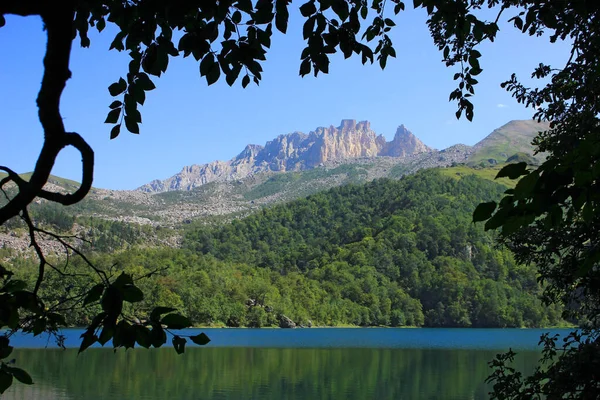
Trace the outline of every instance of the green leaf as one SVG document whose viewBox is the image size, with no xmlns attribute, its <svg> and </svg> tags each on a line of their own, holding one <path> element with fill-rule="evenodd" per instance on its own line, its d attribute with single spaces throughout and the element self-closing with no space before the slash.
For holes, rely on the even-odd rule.
<svg viewBox="0 0 600 400">
<path fill-rule="evenodd" d="M 307 58 L 302 61 L 299 74 L 302 76 L 304 76 L 310 73 L 311 69 L 311 63 L 309 58 Z"/>
<path fill-rule="evenodd" d="M 45 331 L 46 327 L 46 320 L 43 318 L 39 318 L 34 321 L 32 328 L 32 331 L 35 337 L 36 336 L 40 334 Z"/>
<path fill-rule="evenodd" d="M 502 234 L 505 235 L 509 235 L 514 233 L 519 230 L 522 226 L 527 225 L 525 219 L 525 217 L 521 216 L 518 217 L 506 218 L 502 224 Z"/>
<path fill-rule="evenodd" d="M 176 335 L 172 338 L 172 343 L 174 347 L 177 354 L 183 354 L 185 350 L 185 346 L 187 342 L 187 340 L 186 339 Z"/>
<path fill-rule="evenodd" d="M 348 4 L 346 0 L 332 0 L 331 5 L 331 6 L 336 15 L 337 14 L 341 21 L 345 21 L 348 18 L 349 14 L 349 8 Z"/>
<path fill-rule="evenodd" d="M 141 347 L 148 348 L 152 345 L 152 337 L 148 328 L 145 327 L 140 325 L 136 325 L 135 327 L 134 325 L 136 341 Z"/>
<path fill-rule="evenodd" d="M 122 272 L 113 283 L 113 286 L 118 288 L 122 288 L 127 285 L 131 285 L 134 283 L 132 275 L 124 272 Z"/>
<path fill-rule="evenodd" d="M 82 352 L 92 345 L 98 341 L 98 337 L 95 335 L 93 330 L 88 330 L 83 334 L 81 335 L 82 341 L 79 349 L 78 354 Z"/>
<path fill-rule="evenodd" d="M 204 333 L 200 333 L 199 335 L 194 336 L 190 336 L 190 340 L 192 340 L 192 342 L 198 345 L 205 345 L 209 343 L 210 342 L 210 338 Z"/>
<path fill-rule="evenodd" d="M 84 306 L 97 301 L 101 298 L 102 294 L 104 291 L 104 284 L 100 283 L 91 288 L 84 300 L 83 305 Z"/>
<path fill-rule="evenodd" d="M 497 204 L 495 201 L 479 203 L 473 213 L 473 223 L 477 222 L 484 221 L 490 218 L 497 206 Z"/>
<path fill-rule="evenodd" d="M 169 314 L 162 318 L 161 323 L 165 325 L 171 329 L 183 329 L 188 327 L 192 325 L 189 319 L 183 315 L 177 314 Z"/>
<path fill-rule="evenodd" d="M 121 113 L 122 109 L 123 108 L 119 107 L 111 110 L 108 114 L 104 122 L 105 123 L 113 124 L 117 123 Z"/>
<path fill-rule="evenodd" d="M 125 125 L 128 131 L 134 134 L 139 134 L 139 126 L 134 117 L 128 116 L 130 115 L 125 115 L 124 119 L 125 123 Z"/>
<path fill-rule="evenodd" d="M 123 301 L 122 294 L 118 289 L 111 285 L 105 291 L 102 297 L 101 304 L 103 311 L 106 311 L 110 315 L 115 316 L 120 314 L 122 310 L 123 305 Z"/>
<path fill-rule="evenodd" d="M 142 68 L 148 73 L 152 75 L 159 76 L 162 74 L 157 61 L 158 57 L 158 50 L 156 44 L 152 43 L 145 51 L 142 61 Z"/>
<path fill-rule="evenodd" d="M 30 375 L 25 371 L 19 368 L 13 367 L 7 367 L 8 372 L 12 374 L 14 378 L 15 378 L 20 382 L 24 384 L 30 385 L 34 383 Z"/>
<path fill-rule="evenodd" d="M 218 81 L 221 71 L 218 63 L 213 63 L 210 70 L 208 72 L 206 76 L 207 83 L 209 86 Z"/>
<path fill-rule="evenodd" d="M 212 54 L 207 54 L 202 60 L 199 67 L 201 76 L 206 76 L 209 72 L 215 63 L 214 55 Z"/>
<path fill-rule="evenodd" d="M 127 349 L 135 347 L 136 337 L 136 332 L 133 326 L 125 320 L 120 320 L 115 329 L 115 333 L 113 337 L 113 348 L 124 347 Z"/>
<path fill-rule="evenodd" d="M 102 32 L 104 29 L 106 25 L 106 22 L 103 17 L 102 19 L 98 20 L 98 21 L 96 25 L 96 29 L 97 27 L 98 32 Z"/>
<path fill-rule="evenodd" d="M 505 220 L 505 213 L 500 212 L 502 209 L 494 215 L 489 219 L 487 221 L 484 226 L 485 231 L 486 230 L 492 230 L 496 229 L 504 224 Z"/>
<path fill-rule="evenodd" d="M 301 6 L 300 9 L 302 16 L 307 17 L 312 15 L 316 13 L 317 10 L 314 1 L 309 1 Z"/>
<path fill-rule="evenodd" d="M 514 164 L 509 164 L 502 168 L 498 173 L 494 179 L 498 179 L 503 177 L 507 177 L 511 179 L 516 179 L 523 175 L 527 174 L 526 168 L 527 170 L 527 163 L 523 162 L 521 162 Z"/>
<path fill-rule="evenodd" d="M 141 87 L 136 84 L 132 84 L 129 88 L 128 93 L 132 96 L 135 101 L 141 105 L 143 105 L 145 101 L 146 96 L 144 91 Z"/>
<path fill-rule="evenodd" d="M 150 335 L 152 340 L 152 344 L 155 348 L 159 348 L 160 347 L 165 343 L 167 338 L 166 334 L 161 326 L 153 326 L 153 328 L 150 332 Z"/>
<path fill-rule="evenodd" d="M 289 13 L 287 7 L 287 0 L 276 0 L 276 8 L 275 25 L 277 29 L 281 32 L 285 34 L 287 30 L 288 21 L 289 17 Z"/>
<path fill-rule="evenodd" d="M 514 192 L 514 196 L 516 200 L 524 199 L 528 197 L 534 193 L 534 189 L 539 179 L 539 172 L 535 171 L 528 174 L 521 178 L 515 187 Z"/>
<path fill-rule="evenodd" d="M 88 330 L 94 330 L 98 328 L 100 324 L 104 321 L 106 324 L 106 320 L 105 318 L 109 315 L 105 312 L 102 312 L 93 317 L 93 318 L 89 326 L 88 325 Z"/>
<path fill-rule="evenodd" d="M 250 77 L 249 75 L 245 75 L 242 80 L 242 87 L 245 88 L 247 87 L 250 82 Z"/>
<path fill-rule="evenodd" d="M 114 109 L 122 106 L 122 102 L 118 100 L 114 100 L 109 106 L 110 109 Z"/>
<path fill-rule="evenodd" d="M 142 72 L 137 75 L 136 84 L 145 91 L 150 91 L 156 88 L 155 84 L 153 83 L 147 74 Z"/>
<path fill-rule="evenodd" d="M 471 56 L 470 58 L 469 56 L 469 63 L 474 70 L 478 70 L 481 69 L 480 66 L 479 62 L 477 58 Z"/>
<path fill-rule="evenodd" d="M 13 376 L 10 374 L 2 370 L 0 370 L 0 394 L 5 392 L 12 384 L 13 380 Z"/>
<path fill-rule="evenodd" d="M 110 134 L 110 139 L 115 139 L 120 133 L 120 131 L 121 125 L 119 124 L 112 127 Z"/>
<path fill-rule="evenodd" d="M 122 289 L 123 295 L 123 300 L 132 303 L 143 301 L 144 297 L 144 295 L 142 291 L 137 287 L 133 285 L 127 285 Z"/>
<path fill-rule="evenodd" d="M 237 64 L 239 65 L 234 66 L 229 73 L 226 74 L 226 82 L 230 87 L 234 84 L 238 77 L 241 70 L 241 65 Z"/>
<path fill-rule="evenodd" d="M 14 348 L 11 346 L 8 346 L 0 348 L 0 359 L 3 359 L 9 356 L 12 352 Z"/>
<path fill-rule="evenodd" d="M 124 92 L 127 88 L 127 83 L 123 78 L 119 78 L 121 79 L 116 83 L 111 84 L 108 89 L 110 94 L 113 96 L 116 96 Z"/>
<path fill-rule="evenodd" d="M 175 308 L 158 306 L 160 307 L 158 307 L 154 308 L 150 315 L 150 320 L 158 322 L 161 315 L 164 314 L 177 310 Z"/>
<path fill-rule="evenodd" d="M 103 346 L 109 341 L 113 338 L 115 332 L 114 325 L 105 325 L 102 330 L 100 335 L 98 339 L 98 342 Z"/>
<path fill-rule="evenodd" d="M 512 19 L 508 21 L 510 22 L 511 20 L 514 21 L 514 25 L 517 29 L 522 30 L 523 28 L 523 20 L 519 17 L 515 17 Z"/>
</svg>

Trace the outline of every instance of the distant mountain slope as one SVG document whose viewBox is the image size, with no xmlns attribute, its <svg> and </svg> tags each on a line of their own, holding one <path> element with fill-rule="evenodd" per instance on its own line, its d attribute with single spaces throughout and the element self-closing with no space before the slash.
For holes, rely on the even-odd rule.
<svg viewBox="0 0 600 400">
<path fill-rule="evenodd" d="M 289 201 L 348 183 L 361 183 L 384 177 L 396 179 L 423 169 L 450 166 L 443 173 L 460 177 L 473 173 L 492 180 L 496 172 L 493 168 L 474 170 L 463 164 L 485 153 L 489 155 L 501 147 L 509 156 L 524 148 L 529 155 L 533 148 L 525 146 L 540 128 L 538 124 L 528 121 L 513 121 L 496 130 L 475 146 L 455 145 L 440 151 L 429 149 L 401 125 L 394 140 L 381 147 L 375 145 L 386 142 L 383 138 L 374 134 L 366 122 L 356 124 L 352 121 L 345 121 L 340 129 L 326 128 L 333 134 L 363 135 L 374 139 L 361 145 L 361 153 L 355 148 L 344 148 L 341 141 L 328 147 L 328 155 L 336 155 L 335 159 L 323 162 L 309 169 L 294 170 L 294 162 L 285 163 L 286 155 L 275 156 L 284 170 L 251 173 L 244 178 L 210 182 L 196 186 L 190 180 L 185 186 L 181 175 L 179 183 L 172 181 L 175 186 L 192 188 L 188 190 L 173 190 L 161 192 L 125 191 L 93 188 L 89 195 L 80 203 L 64 208 L 65 213 L 72 216 L 99 219 L 158 227 L 176 227 L 196 219 L 207 221 L 229 219 L 249 214 L 267 205 Z M 294 141 L 303 142 L 311 135 L 297 134 L 281 136 L 264 147 L 249 145 L 237 159 L 256 160 L 266 149 L 287 148 L 292 160 L 301 159 L 299 147 L 291 145 Z M 76 182 L 52 176 L 47 189 L 71 193 L 78 185 Z M 374 156 L 366 149 L 376 149 L 387 156 Z M 361 157 L 343 158 L 342 154 L 367 154 Z M 274 145 L 273 142 L 282 143 L 287 140 L 288 146 Z M 23 248 L 29 244 L 23 236 Z M 511 182 L 499 182 L 508 185 L 515 184 Z M 231 167 L 234 163 L 223 163 Z"/>
<path fill-rule="evenodd" d="M 147 192 L 160 192 L 176 190 L 188 190 L 212 182 L 222 182 L 243 179 L 258 173 L 295 171 L 311 169 L 332 161 L 341 161 L 364 157 L 377 157 L 381 156 L 404 157 L 432 151 L 408 130 L 403 125 L 399 126 L 393 140 L 388 143 L 382 135 L 378 135 L 371 129 L 369 121 L 342 120 L 340 127 L 320 127 L 308 134 L 296 132 L 280 136 L 266 143 L 265 147 L 258 145 L 248 145 L 240 154 L 228 161 L 215 161 L 207 164 L 187 166 L 179 173 L 165 180 L 155 180 L 138 189 Z"/>
<path fill-rule="evenodd" d="M 503 162 L 516 153 L 524 153 L 532 156 L 534 152 L 533 147 L 531 143 L 534 137 L 540 132 L 548 129 L 548 123 L 538 123 L 533 120 L 516 120 L 510 122 L 495 130 L 485 138 L 473 146 L 472 153 L 468 160 L 473 165 L 482 161 L 493 160 L 498 163 Z M 538 162 L 543 160 L 543 155 L 539 155 L 534 158 Z"/>
</svg>

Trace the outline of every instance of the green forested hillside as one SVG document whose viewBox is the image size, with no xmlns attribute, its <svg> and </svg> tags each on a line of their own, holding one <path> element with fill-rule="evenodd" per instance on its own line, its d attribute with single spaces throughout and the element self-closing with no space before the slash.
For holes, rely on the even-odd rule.
<svg viewBox="0 0 600 400">
<path fill-rule="evenodd" d="M 544 310 L 536 298 L 539 290 L 533 269 L 516 265 L 507 250 L 497 249 L 490 234 L 470 222 L 472 211 L 479 202 L 496 198 L 507 188 L 473 176 L 466 176 L 458 180 L 442 176 L 437 170 L 427 170 L 399 181 L 379 180 L 363 185 L 347 185 L 284 205 L 266 209 L 247 218 L 216 229 L 194 228 L 187 233 L 185 245 L 189 250 L 212 256 L 229 264 L 243 264 L 276 272 L 281 275 L 297 274 L 314 281 L 330 296 L 320 307 L 326 308 L 336 304 L 345 304 L 340 313 L 320 320 L 315 313 L 296 304 L 297 309 L 288 311 L 300 319 L 306 315 L 325 323 L 348 323 L 360 325 L 494 326 L 535 326 L 557 323 L 557 310 Z"/>
<path fill-rule="evenodd" d="M 497 198 L 507 188 L 473 175 L 448 177 L 435 170 L 426 170 L 398 181 L 384 179 L 361 185 L 347 185 L 282 205 L 266 208 L 244 219 L 215 227 L 192 223 L 187 227 L 182 248 L 135 248 L 112 254 L 98 253 L 93 258 L 97 265 L 115 274 L 122 269 L 139 277 L 157 268 L 162 270 L 139 283 L 146 293 L 145 301 L 136 304 L 138 315 L 159 304 L 177 307 L 197 324 L 262 327 L 278 324 L 281 314 L 299 323 L 320 325 L 493 327 L 520 326 L 544 326 L 560 324 L 560 310 L 542 307 L 534 268 L 516 265 L 508 251 L 496 248 L 492 235 L 471 222 L 471 212 L 479 202 Z M 60 301 L 65 295 L 63 286 L 78 288 L 81 277 L 66 277 L 55 274 L 43 289 Z M 70 324 L 85 323 L 89 312 L 80 310 L 70 314 Z M 21 260 L 20 274 L 33 279 L 35 267 Z M 81 271 L 77 259 L 71 259 L 71 268 Z"/>
</svg>

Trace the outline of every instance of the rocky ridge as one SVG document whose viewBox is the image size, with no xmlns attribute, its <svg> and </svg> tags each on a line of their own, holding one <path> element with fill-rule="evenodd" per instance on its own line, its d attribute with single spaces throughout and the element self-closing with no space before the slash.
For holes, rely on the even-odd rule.
<svg viewBox="0 0 600 400">
<path fill-rule="evenodd" d="M 239 154 L 229 161 L 216 161 L 202 165 L 185 166 L 181 172 L 165 180 L 155 180 L 139 188 L 138 190 L 151 193 L 178 190 L 190 190 L 208 183 L 233 181 L 246 178 L 259 173 L 297 171 L 315 168 L 333 161 L 344 161 L 364 157 L 406 157 L 434 151 L 424 144 L 403 125 L 399 126 L 393 139 L 389 143 L 382 135 L 378 135 L 371 129 L 369 121 L 342 120 L 339 127 L 320 127 L 308 134 L 297 132 L 279 136 L 263 146 L 250 144 Z"/>
</svg>

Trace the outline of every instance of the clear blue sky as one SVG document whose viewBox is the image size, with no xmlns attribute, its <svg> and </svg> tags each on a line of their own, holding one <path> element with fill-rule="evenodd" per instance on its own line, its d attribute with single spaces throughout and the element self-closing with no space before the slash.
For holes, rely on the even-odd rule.
<svg viewBox="0 0 600 400">
<path fill-rule="evenodd" d="M 75 45 L 71 61 L 72 79 L 68 81 L 61 108 L 67 130 L 81 133 L 96 151 L 95 187 L 130 190 L 157 178 L 164 179 L 180 171 L 182 166 L 231 159 L 249 143 L 262 144 L 278 135 L 296 131 L 309 132 L 319 126 L 339 125 L 341 119 L 369 120 L 373 129 L 390 140 L 399 124 L 404 124 L 427 145 L 441 149 L 457 143 L 474 144 L 492 131 L 510 120 L 531 118 L 532 110 L 519 105 L 499 85 L 515 71 L 522 78 L 529 77 L 534 67 L 542 61 L 558 67 L 567 59 L 569 47 L 562 43 L 551 45 L 546 38 L 529 38 L 504 23 L 495 43 L 482 47 L 482 72 L 476 92 L 474 122 L 455 120 L 456 104 L 448 102 L 448 95 L 454 87 L 453 75 L 455 71 L 446 68 L 427 31 L 424 12 L 409 10 L 395 19 L 398 24 L 392 37 L 399 57 L 389 61 L 385 72 L 375 65 L 363 66 L 358 58 L 344 61 L 342 57 L 334 57 L 329 74 L 302 78 L 298 74 L 300 53 L 303 47 L 300 18 L 293 15 L 286 37 L 277 33 L 266 61 L 261 85 L 242 89 L 239 84 L 231 88 L 223 81 L 209 87 L 199 75 L 198 65 L 192 57 L 171 59 L 167 74 L 155 81 L 157 89 L 149 93 L 142 111 L 141 135 L 123 133 L 115 140 L 109 140 L 110 126 L 103 124 L 111 100 L 107 87 L 127 71 L 129 59 L 125 53 L 107 51 L 113 36 L 110 30 L 92 33 L 92 46 L 86 50 Z M 42 74 L 42 62 L 46 39 L 39 18 L 8 17 L 6 26 L 0 29 L 0 50 L 3 56 L 0 65 L 0 136 L 0 163 L 22 173 L 32 170 L 41 146 L 43 133 L 38 120 L 35 101 Z M 80 156 L 71 149 L 61 154 L 52 174 L 78 180 L 80 176 Z"/>
</svg>

